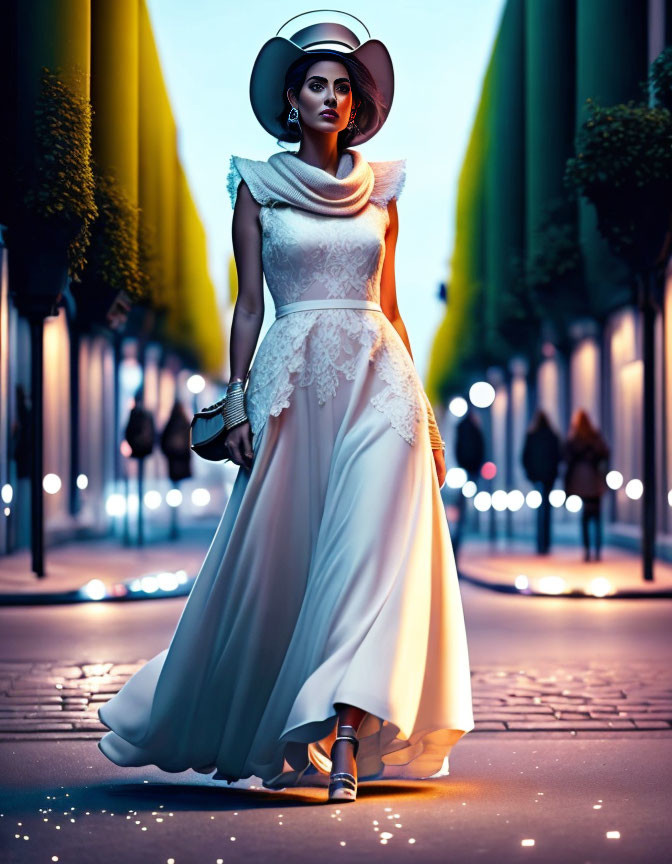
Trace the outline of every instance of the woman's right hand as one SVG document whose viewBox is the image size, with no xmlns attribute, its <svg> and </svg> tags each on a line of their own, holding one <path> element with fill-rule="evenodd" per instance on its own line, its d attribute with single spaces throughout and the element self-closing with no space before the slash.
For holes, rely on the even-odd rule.
<svg viewBox="0 0 672 864">
<path fill-rule="evenodd" d="M 249 470 L 252 466 L 253 461 L 252 434 L 249 420 L 247 420 L 230 429 L 226 435 L 225 442 L 232 461 L 240 466 Z"/>
</svg>

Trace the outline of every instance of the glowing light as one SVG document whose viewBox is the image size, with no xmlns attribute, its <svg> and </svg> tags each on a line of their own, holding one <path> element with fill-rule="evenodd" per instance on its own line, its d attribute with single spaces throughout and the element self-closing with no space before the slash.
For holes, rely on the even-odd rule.
<svg viewBox="0 0 672 864">
<path fill-rule="evenodd" d="M 495 391 L 493 387 L 490 383 L 484 381 L 480 381 L 473 384 L 470 388 L 469 393 L 469 397 L 471 401 L 476 407 L 485 408 L 491 405 L 495 398 Z"/>
<path fill-rule="evenodd" d="M 463 486 L 461 491 L 465 498 L 469 498 L 473 497 L 477 491 L 477 486 L 474 481 L 468 480 Z"/>
<path fill-rule="evenodd" d="M 556 508 L 562 507 L 565 501 L 566 497 L 566 493 L 561 489 L 552 489 L 549 494 L 549 501 L 551 505 Z"/>
<path fill-rule="evenodd" d="M 563 593 L 567 587 L 565 580 L 559 576 L 552 575 L 542 577 L 539 581 L 539 590 L 543 593 L 557 595 Z"/>
<path fill-rule="evenodd" d="M 49 494 L 56 494 L 60 490 L 62 485 L 60 477 L 56 474 L 52 473 L 47 473 L 43 479 L 43 490 Z"/>
<path fill-rule="evenodd" d="M 206 506 L 210 501 L 210 494 L 208 490 L 204 488 L 198 488 L 193 490 L 191 497 L 192 502 L 194 506 Z"/>
<path fill-rule="evenodd" d="M 5 507 L 3 512 L 5 516 L 9 516 L 11 511 L 9 507 Z"/>
<path fill-rule="evenodd" d="M 98 600 L 103 599 L 106 595 L 106 585 L 99 579 L 92 579 L 83 586 L 81 590 L 83 594 L 84 594 L 92 600 Z"/>
<path fill-rule="evenodd" d="M 670 490 L 667 497 L 669 506 L 671 506 L 672 508 L 672 490 Z"/>
<path fill-rule="evenodd" d="M 146 575 L 140 578 L 140 582 L 141 590 L 146 593 L 153 593 L 160 589 L 158 578 L 154 575 Z"/>
<path fill-rule="evenodd" d="M 119 493 L 114 493 L 109 495 L 106 502 L 106 511 L 109 516 L 123 516 L 126 511 L 126 502 L 124 496 Z"/>
<path fill-rule="evenodd" d="M 132 453 L 132 448 L 128 441 L 123 439 L 120 444 L 120 450 L 121 454 L 125 457 L 130 457 Z"/>
<path fill-rule="evenodd" d="M 501 512 L 507 509 L 507 494 L 505 490 L 499 489 L 493 492 L 491 496 L 491 506 L 496 510 Z"/>
<path fill-rule="evenodd" d="M 609 839 L 620 839 L 621 836 L 619 831 L 615 830 L 611 830 L 613 831 L 607 831 L 605 836 Z"/>
<path fill-rule="evenodd" d="M 607 578 L 603 577 L 597 577 L 590 581 L 588 588 L 588 592 L 594 596 L 599 597 L 603 597 L 614 593 L 614 588 Z"/>
<path fill-rule="evenodd" d="M 474 506 L 478 511 L 484 512 L 490 509 L 491 505 L 491 496 L 489 492 L 485 491 L 480 491 L 475 495 L 474 500 Z"/>
<path fill-rule="evenodd" d="M 178 489 L 170 489 L 166 494 L 166 502 L 168 506 L 173 507 L 177 507 L 181 504 L 183 499 L 182 492 Z"/>
<path fill-rule="evenodd" d="M 178 570 L 177 572 L 176 570 L 176 575 L 178 582 L 178 583 L 182 584 L 187 581 L 188 577 L 186 571 L 182 570 Z"/>
<path fill-rule="evenodd" d="M 76 486 L 81 490 L 87 489 L 89 481 L 86 474 L 80 473 L 76 479 Z"/>
<path fill-rule="evenodd" d="M 135 360 L 127 359 L 121 362 L 120 368 L 121 384 L 123 389 L 127 392 L 136 392 L 142 382 L 142 368 Z"/>
<path fill-rule="evenodd" d="M 636 500 L 643 495 L 643 483 L 638 479 L 632 479 L 625 485 L 625 495 L 631 499 Z"/>
<path fill-rule="evenodd" d="M 198 374 L 193 374 L 187 381 L 187 387 L 190 392 L 194 394 L 198 394 L 202 392 L 205 387 L 206 382 L 202 376 Z"/>
<path fill-rule="evenodd" d="M 572 494 L 567 497 L 565 503 L 566 509 L 570 512 L 579 512 L 582 508 L 582 500 L 578 495 Z"/>
<path fill-rule="evenodd" d="M 520 510 L 524 503 L 525 499 L 522 491 L 515 489 L 508 491 L 507 498 L 507 507 L 513 512 Z"/>
<path fill-rule="evenodd" d="M 160 493 L 156 490 L 148 490 L 144 496 L 144 503 L 147 508 L 151 510 L 159 509 L 162 501 L 162 497 Z"/>
<path fill-rule="evenodd" d="M 528 577 L 524 574 L 520 574 L 515 577 L 514 583 L 515 587 L 519 590 L 526 590 L 529 586 L 529 581 Z"/>
<path fill-rule="evenodd" d="M 179 581 L 176 573 L 168 571 L 164 571 L 157 574 L 156 578 L 158 583 L 158 587 L 163 591 L 173 591 L 178 587 Z"/>
<path fill-rule="evenodd" d="M 481 475 L 484 479 L 488 480 L 492 479 L 497 475 L 497 469 L 496 464 L 490 461 L 486 461 L 481 468 Z"/>
<path fill-rule="evenodd" d="M 521 841 L 521 846 L 530 847 L 535 845 L 535 840 L 531 838 L 526 838 Z"/>
<path fill-rule="evenodd" d="M 467 473 L 463 468 L 457 467 L 451 467 L 446 474 L 446 481 L 448 486 L 454 489 L 461 488 L 467 481 Z"/>
<path fill-rule="evenodd" d="M 2 486 L 1 493 L 1 497 L 4 504 L 10 504 L 13 498 L 13 487 L 8 482 Z"/>
<path fill-rule="evenodd" d="M 609 487 L 614 490 L 619 489 L 622 485 L 624 480 L 623 476 L 621 472 L 616 470 L 612 470 L 607 473 L 606 478 L 606 482 Z"/>
<path fill-rule="evenodd" d="M 468 402 L 462 397 L 456 397 L 451 399 L 448 406 L 450 413 L 457 417 L 462 417 L 468 411 Z"/>
<path fill-rule="evenodd" d="M 525 497 L 526 505 L 532 509 L 536 509 L 541 506 L 542 501 L 542 497 L 541 493 L 537 490 L 530 490 Z"/>
</svg>

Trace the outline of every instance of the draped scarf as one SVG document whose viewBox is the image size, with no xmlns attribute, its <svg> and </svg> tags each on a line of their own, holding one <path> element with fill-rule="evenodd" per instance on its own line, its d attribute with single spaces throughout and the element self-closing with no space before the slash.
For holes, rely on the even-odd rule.
<svg viewBox="0 0 672 864">
<path fill-rule="evenodd" d="M 346 149 L 341 152 L 336 176 L 321 168 L 308 164 L 290 151 L 275 152 L 266 162 L 231 156 L 227 185 L 233 207 L 240 181 L 245 181 L 253 197 L 262 205 L 286 204 L 324 215 L 349 216 L 358 212 L 370 202 L 385 207 L 390 197 L 398 197 L 405 180 L 405 159 L 370 163 L 356 149 Z"/>
</svg>

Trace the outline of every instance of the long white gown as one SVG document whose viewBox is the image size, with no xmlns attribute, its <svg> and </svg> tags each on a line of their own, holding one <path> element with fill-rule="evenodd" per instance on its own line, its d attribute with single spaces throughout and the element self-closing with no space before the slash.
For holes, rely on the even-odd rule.
<svg viewBox="0 0 672 864">
<path fill-rule="evenodd" d="M 398 197 L 404 182 L 405 161 L 374 163 L 376 182 L 370 201 L 353 216 L 327 216 L 272 200 L 261 189 L 253 161 L 232 156 L 230 182 L 233 203 L 239 179 L 245 178 L 261 206 L 263 268 L 278 316 L 258 346 L 245 391 L 253 437 L 254 467 L 238 471 L 231 495 L 168 648 L 147 662 L 98 713 L 109 730 L 98 745 L 107 758 L 122 766 L 156 765 L 167 772 L 195 771 L 231 781 L 257 777 L 267 788 L 327 784 L 337 716 L 334 703 L 349 703 L 367 711 L 359 732 L 358 773 L 360 782 L 381 778 L 426 778 L 448 773 L 448 756 L 454 744 L 474 726 L 467 642 L 456 567 L 427 431 L 427 417 L 421 381 L 400 336 L 379 307 L 389 197 Z M 347 178 L 353 160 L 344 154 L 336 178 Z M 322 182 L 330 175 L 318 168 L 300 167 Z"/>
</svg>

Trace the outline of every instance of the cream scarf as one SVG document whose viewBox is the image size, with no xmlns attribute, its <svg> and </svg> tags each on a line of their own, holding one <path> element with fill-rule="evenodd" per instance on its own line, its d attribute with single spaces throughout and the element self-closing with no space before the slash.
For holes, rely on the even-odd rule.
<svg viewBox="0 0 672 864">
<path fill-rule="evenodd" d="M 341 154 L 336 177 L 321 168 L 310 165 L 289 151 L 276 152 L 265 162 L 232 156 L 227 181 L 231 202 L 234 207 L 240 180 L 244 179 L 254 197 L 261 205 L 286 204 L 324 215 L 349 216 L 355 214 L 370 202 L 384 207 L 390 197 L 398 197 L 405 179 L 405 160 L 369 163 L 358 150 L 346 149 Z"/>
</svg>

